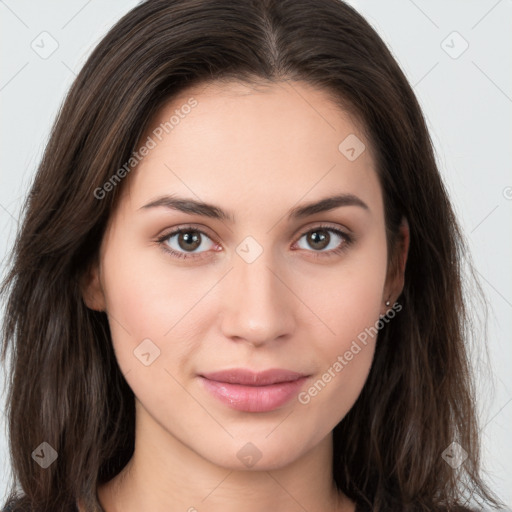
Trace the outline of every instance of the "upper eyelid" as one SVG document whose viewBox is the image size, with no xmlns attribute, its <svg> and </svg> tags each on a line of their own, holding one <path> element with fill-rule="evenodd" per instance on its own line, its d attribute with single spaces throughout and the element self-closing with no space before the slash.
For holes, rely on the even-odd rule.
<svg viewBox="0 0 512 512">
<path fill-rule="evenodd" d="M 182 227 L 178 227 L 163 231 L 162 234 L 157 237 L 160 240 L 164 240 L 180 233 L 181 232 L 192 231 L 196 231 L 201 233 L 205 235 L 214 241 L 216 237 L 211 236 L 205 228 L 191 225 L 185 225 Z"/>
<path fill-rule="evenodd" d="M 302 228 L 298 233 L 296 241 L 297 241 L 308 233 L 317 229 L 333 230 L 337 234 L 345 235 L 347 237 L 353 237 L 351 230 L 338 225 L 334 226 L 328 225 L 330 223 L 318 221 L 320 224 L 313 225 L 308 228 Z M 181 227 L 174 228 L 164 233 L 158 237 L 158 239 L 164 241 L 182 232 L 191 231 L 196 231 L 207 236 L 213 243 L 219 243 L 216 239 L 216 237 L 212 237 L 205 228 L 193 225 L 185 225 Z"/>
</svg>

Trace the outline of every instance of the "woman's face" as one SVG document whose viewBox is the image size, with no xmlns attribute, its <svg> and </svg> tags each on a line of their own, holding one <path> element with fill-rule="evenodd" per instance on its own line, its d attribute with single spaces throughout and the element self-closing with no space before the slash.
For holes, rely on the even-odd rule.
<svg viewBox="0 0 512 512">
<path fill-rule="evenodd" d="M 336 107 L 325 93 L 297 81 L 255 89 L 238 83 L 191 88 L 161 110 L 140 142 L 146 146 L 143 159 L 120 186 L 125 188 L 101 246 L 99 270 L 89 289 L 89 305 L 106 310 L 118 363 L 137 399 L 137 436 L 158 437 L 163 458 L 166 451 L 162 438 L 222 467 L 270 469 L 288 464 L 326 439 L 360 394 L 371 365 L 376 338 L 368 334 L 378 321 L 391 290 L 387 281 L 387 253 L 382 195 L 368 141 L 346 115 Z M 271 380 L 250 380 L 252 376 L 229 371 L 239 369 L 255 373 L 271 370 L 283 370 L 266 375 Z M 224 371 L 228 373 L 206 379 L 205 375 Z"/>
</svg>

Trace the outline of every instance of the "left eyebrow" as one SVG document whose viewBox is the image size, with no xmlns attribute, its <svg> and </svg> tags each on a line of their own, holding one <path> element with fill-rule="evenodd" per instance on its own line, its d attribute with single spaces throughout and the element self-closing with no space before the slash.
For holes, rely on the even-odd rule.
<svg viewBox="0 0 512 512">
<path fill-rule="evenodd" d="M 328 197 L 315 202 L 308 203 L 299 207 L 294 208 L 289 212 L 288 219 L 298 219 L 313 215 L 322 212 L 327 211 L 344 206 L 358 206 L 368 211 L 370 210 L 367 204 L 358 197 L 352 194 L 342 194 L 334 196 Z"/>
<path fill-rule="evenodd" d="M 143 209 L 162 207 L 179 211 L 186 213 L 234 222 L 235 216 L 230 212 L 228 212 L 217 206 L 192 199 L 165 195 L 167 196 L 161 196 L 140 208 Z M 339 194 L 341 195 L 332 196 L 291 209 L 288 215 L 289 220 L 302 218 L 333 209 L 344 206 L 357 206 L 369 211 L 369 208 L 366 203 L 356 196 L 352 194 Z"/>
</svg>

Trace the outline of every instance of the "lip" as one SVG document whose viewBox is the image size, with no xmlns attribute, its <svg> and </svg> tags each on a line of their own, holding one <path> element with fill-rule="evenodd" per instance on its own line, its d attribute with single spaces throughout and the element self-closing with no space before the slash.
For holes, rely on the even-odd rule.
<svg viewBox="0 0 512 512">
<path fill-rule="evenodd" d="M 201 374 L 199 376 L 206 390 L 223 403 L 234 409 L 247 412 L 264 412 L 274 410 L 288 402 L 292 397 L 296 395 L 309 375 L 283 369 L 271 369 L 259 372 L 243 369 L 230 369 L 217 372 Z"/>
</svg>

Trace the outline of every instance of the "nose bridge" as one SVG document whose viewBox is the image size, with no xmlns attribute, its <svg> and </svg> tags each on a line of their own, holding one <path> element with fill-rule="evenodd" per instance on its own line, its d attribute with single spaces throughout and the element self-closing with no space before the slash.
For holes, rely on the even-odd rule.
<svg viewBox="0 0 512 512">
<path fill-rule="evenodd" d="M 235 265 L 235 277 L 239 283 L 240 288 L 239 293 L 243 303 L 249 304 L 254 303 L 264 306 L 270 301 L 277 300 L 280 290 L 277 289 L 279 283 L 271 269 L 275 270 L 275 266 L 270 250 L 266 251 L 255 260 L 249 263 L 241 258 Z"/>
<path fill-rule="evenodd" d="M 223 314 L 223 328 L 225 336 L 243 338 L 255 344 L 261 344 L 272 340 L 289 332 L 291 327 L 290 316 L 289 292 L 278 277 L 279 271 L 272 250 L 268 249 L 251 237 L 247 237 L 239 245 L 234 256 L 234 266 L 227 284 L 228 288 Z"/>
</svg>

